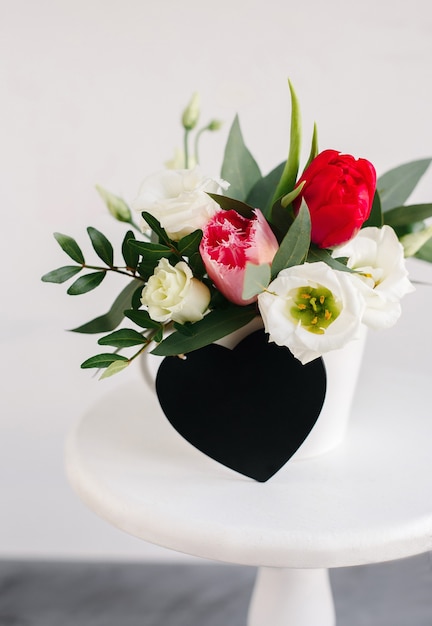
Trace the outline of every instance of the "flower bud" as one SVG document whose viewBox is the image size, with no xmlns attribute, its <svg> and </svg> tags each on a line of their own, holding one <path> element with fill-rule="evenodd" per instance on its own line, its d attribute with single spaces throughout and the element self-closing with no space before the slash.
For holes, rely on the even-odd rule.
<svg viewBox="0 0 432 626">
<path fill-rule="evenodd" d="M 223 123 L 221 120 L 213 119 L 215 120 L 211 120 L 207 127 L 208 130 L 211 131 L 218 131 L 222 127 Z"/>
<path fill-rule="evenodd" d="M 117 196 L 109 192 L 100 186 L 95 186 L 98 192 L 104 201 L 110 213 L 113 217 L 119 221 L 124 222 L 131 223 L 132 218 L 130 209 L 124 200 Z"/>
<path fill-rule="evenodd" d="M 200 114 L 200 97 L 198 92 L 195 92 L 192 97 L 188 105 L 184 111 L 182 117 L 182 124 L 185 130 L 191 130 L 195 127 L 198 122 Z"/>
</svg>

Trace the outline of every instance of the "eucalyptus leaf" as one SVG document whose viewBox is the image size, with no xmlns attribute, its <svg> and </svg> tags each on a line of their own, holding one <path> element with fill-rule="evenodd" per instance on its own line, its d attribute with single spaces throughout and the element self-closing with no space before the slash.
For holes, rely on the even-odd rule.
<svg viewBox="0 0 432 626">
<path fill-rule="evenodd" d="M 273 278 L 277 276 L 281 270 L 303 263 L 308 253 L 310 244 L 311 222 L 308 207 L 303 200 L 298 214 L 281 243 L 281 244 L 273 260 L 271 273 Z"/>
<path fill-rule="evenodd" d="M 381 228 L 383 224 L 383 216 L 380 197 L 377 190 L 374 195 L 373 203 L 369 217 L 363 225 L 362 227 L 376 227 Z"/>
<path fill-rule="evenodd" d="M 417 184 L 428 168 L 432 160 L 429 158 L 415 161 L 409 162 L 392 169 L 381 176 L 377 182 L 377 189 L 379 193 L 381 201 L 382 209 L 384 213 L 393 208 L 403 205 L 415 188 Z"/>
<path fill-rule="evenodd" d="M 231 127 L 225 149 L 223 162 L 221 172 L 221 177 L 230 183 L 229 192 L 231 197 L 238 200 L 245 201 L 252 188 L 261 177 L 261 172 L 255 160 L 248 149 L 245 145 L 240 127 L 238 116 L 236 116 Z"/>
<path fill-rule="evenodd" d="M 129 245 L 129 242 L 133 240 L 134 242 L 136 239 L 134 234 L 130 229 L 125 235 L 122 244 L 122 255 L 126 265 L 130 269 L 134 270 L 137 268 L 139 260 L 139 253 Z"/>
<path fill-rule="evenodd" d="M 200 321 L 193 324 L 194 336 L 187 336 L 178 332 L 171 334 L 150 353 L 161 356 L 170 356 L 187 353 L 205 346 L 216 341 L 242 327 L 252 320 L 257 315 L 255 307 L 233 307 L 228 309 L 213 311 L 208 314 Z"/>
<path fill-rule="evenodd" d="M 242 298 L 245 300 L 252 298 L 263 291 L 269 284 L 271 277 L 271 270 L 269 264 L 265 264 L 257 265 L 247 262 L 245 270 L 243 287 Z"/>
<path fill-rule="evenodd" d="M 141 334 L 135 330 L 131 329 L 123 328 L 99 339 L 98 342 L 99 345 L 106 345 L 115 347 L 120 348 L 125 348 L 138 345 L 147 343 L 147 339 Z"/>
<path fill-rule="evenodd" d="M 42 276 L 41 280 L 44 282 L 48 282 L 60 284 L 65 282 L 74 276 L 78 273 L 83 269 L 81 266 L 64 266 L 57 269 L 53 270 Z"/>
<path fill-rule="evenodd" d="M 284 170 L 285 162 L 282 162 L 268 174 L 264 177 L 259 179 L 254 185 L 246 199 L 247 205 L 254 207 L 259 208 L 267 219 L 270 217 L 272 205 L 272 199 L 276 188 Z"/>
<path fill-rule="evenodd" d="M 390 210 L 385 213 L 385 223 L 393 227 L 405 226 L 422 221 L 432 216 L 432 204 L 418 204 L 416 205 L 409 205 L 396 207 Z"/>
<path fill-rule="evenodd" d="M 103 353 L 89 358 L 81 364 L 81 369 L 98 368 L 103 368 L 108 367 L 112 363 L 116 361 L 128 361 L 127 357 L 114 353 Z"/>
<path fill-rule="evenodd" d="M 65 253 L 76 262 L 84 266 L 85 260 L 83 254 L 80 248 L 77 243 L 72 237 L 56 232 L 54 236 L 56 240 L 59 244 Z"/>
<path fill-rule="evenodd" d="M 114 254 L 112 245 L 106 237 L 106 236 L 96 229 L 92 227 L 88 227 L 87 231 L 92 243 L 94 249 L 96 253 L 103 262 L 110 267 L 114 266 L 113 265 L 113 258 Z"/>
<path fill-rule="evenodd" d="M 74 332 L 89 334 L 108 332 L 115 329 L 120 324 L 124 317 L 124 311 L 130 307 L 132 298 L 137 289 L 138 285 L 140 285 L 142 290 L 143 281 L 136 279 L 134 279 L 122 290 L 113 303 L 108 312 L 103 315 L 98 317 L 83 325 L 71 330 Z"/>
<path fill-rule="evenodd" d="M 110 377 L 122 371 L 128 367 L 131 361 L 116 360 L 109 365 L 102 374 L 99 379 L 100 380 Z"/>
<path fill-rule="evenodd" d="M 70 295 L 80 295 L 88 292 L 98 287 L 106 275 L 106 271 L 97 271 L 82 276 L 75 281 L 69 288 L 66 292 Z"/>
<path fill-rule="evenodd" d="M 158 329 L 161 327 L 161 323 L 151 319 L 147 311 L 143 310 L 137 310 L 132 309 L 124 311 L 124 315 L 139 326 L 143 328 L 147 328 Z"/>
<path fill-rule="evenodd" d="M 292 84 L 288 80 L 291 99 L 291 114 L 290 137 L 290 145 L 288 155 L 281 178 L 276 188 L 273 198 L 273 202 L 285 195 L 293 190 L 297 177 L 299 167 L 301 146 L 301 118 L 299 102 Z"/>
</svg>

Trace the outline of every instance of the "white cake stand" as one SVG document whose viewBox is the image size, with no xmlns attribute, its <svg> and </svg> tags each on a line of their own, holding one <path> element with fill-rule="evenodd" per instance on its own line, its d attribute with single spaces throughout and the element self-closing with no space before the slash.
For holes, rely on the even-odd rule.
<svg viewBox="0 0 432 626">
<path fill-rule="evenodd" d="M 67 470 L 70 481 L 77 494 L 93 511 L 115 526 L 148 542 L 203 558 L 260 567 L 249 613 L 249 626 L 329 626 L 335 623 L 334 608 L 328 578 L 328 568 L 392 560 L 428 551 L 432 548 L 432 420 L 427 406 L 408 415 L 403 409 L 377 413 L 372 408 L 352 421 L 345 442 L 334 451 L 313 459 L 290 462 L 267 483 L 258 483 L 223 467 L 193 448 L 174 431 L 162 414 L 155 397 L 146 387 L 134 382 L 109 395 L 86 414 L 70 437 L 67 447 Z"/>
</svg>

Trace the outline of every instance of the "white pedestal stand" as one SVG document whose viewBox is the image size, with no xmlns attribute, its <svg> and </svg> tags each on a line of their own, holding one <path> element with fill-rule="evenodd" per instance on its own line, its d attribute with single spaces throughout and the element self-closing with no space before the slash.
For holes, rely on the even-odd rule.
<svg viewBox="0 0 432 626">
<path fill-rule="evenodd" d="M 327 569 L 303 569 L 269 568 L 263 567 L 258 570 L 257 577 L 249 609 L 248 626 L 335 626 L 336 622 L 335 613 L 328 571 Z"/>
<path fill-rule="evenodd" d="M 410 395 L 407 399 L 403 385 L 396 386 L 394 375 L 381 379 L 384 407 L 368 403 L 368 409 L 350 423 L 344 444 L 321 456 L 289 463 L 266 483 L 258 483 L 217 464 L 180 438 L 164 417 L 152 392 L 133 381 L 109 394 L 86 414 L 71 435 L 67 446 L 66 463 L 69 480 L 78 495 L 94 512 L 115 526 L 145 541 L 206 559 L 260 567 L 250 609 L 249 626 L 334 626 L 335 621 L 327 568 L 365 564 L 411 556 L 432 550 L 432 501 L 424 495 L 432 492 L 432 456 L 430 452 L 432 429 L 429 406 L 429 388 L 421 372 L 417 378 L 411 373 Z M 397 399 L 392 407 L 387 406 L 390 396 Z M 412 410 L 412 398 L 416 399 L 416 410 Z"/>
</svg>

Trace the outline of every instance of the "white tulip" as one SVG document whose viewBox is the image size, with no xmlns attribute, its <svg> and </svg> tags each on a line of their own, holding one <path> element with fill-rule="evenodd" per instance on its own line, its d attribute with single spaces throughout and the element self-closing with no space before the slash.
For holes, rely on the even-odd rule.
<svg viewBox="0 0 432 626">
<path fill-rule="evenodd" d="M 265 329 L 269 334 L 269 340 L 288 347 L 295 357 L 304 364 L 332 350 L 341 348 L 351 340 L 358 338 L 364 306 L 364 301 L 358 289 L 354 286 L 347 273 L 334 270 L 322 261 L 292 267 L 282 270 L 276 278 L 258 298 L 258 303 Z"/>
<path fill-rule="evenodd" d="M 173 267 L 165 257 L 159 261 L 154 273 L 149 279 L 142 292 L 141 299 L 142 304 L 146 307 L 151 318 L 156 321 L 164 323 L 170 321 L 181 323 L 198 321 L 202 319 L 210 301 L 210 292 L 206 285 L 194 277 L 187 263 L 180 261 Z"/>
</svg>

